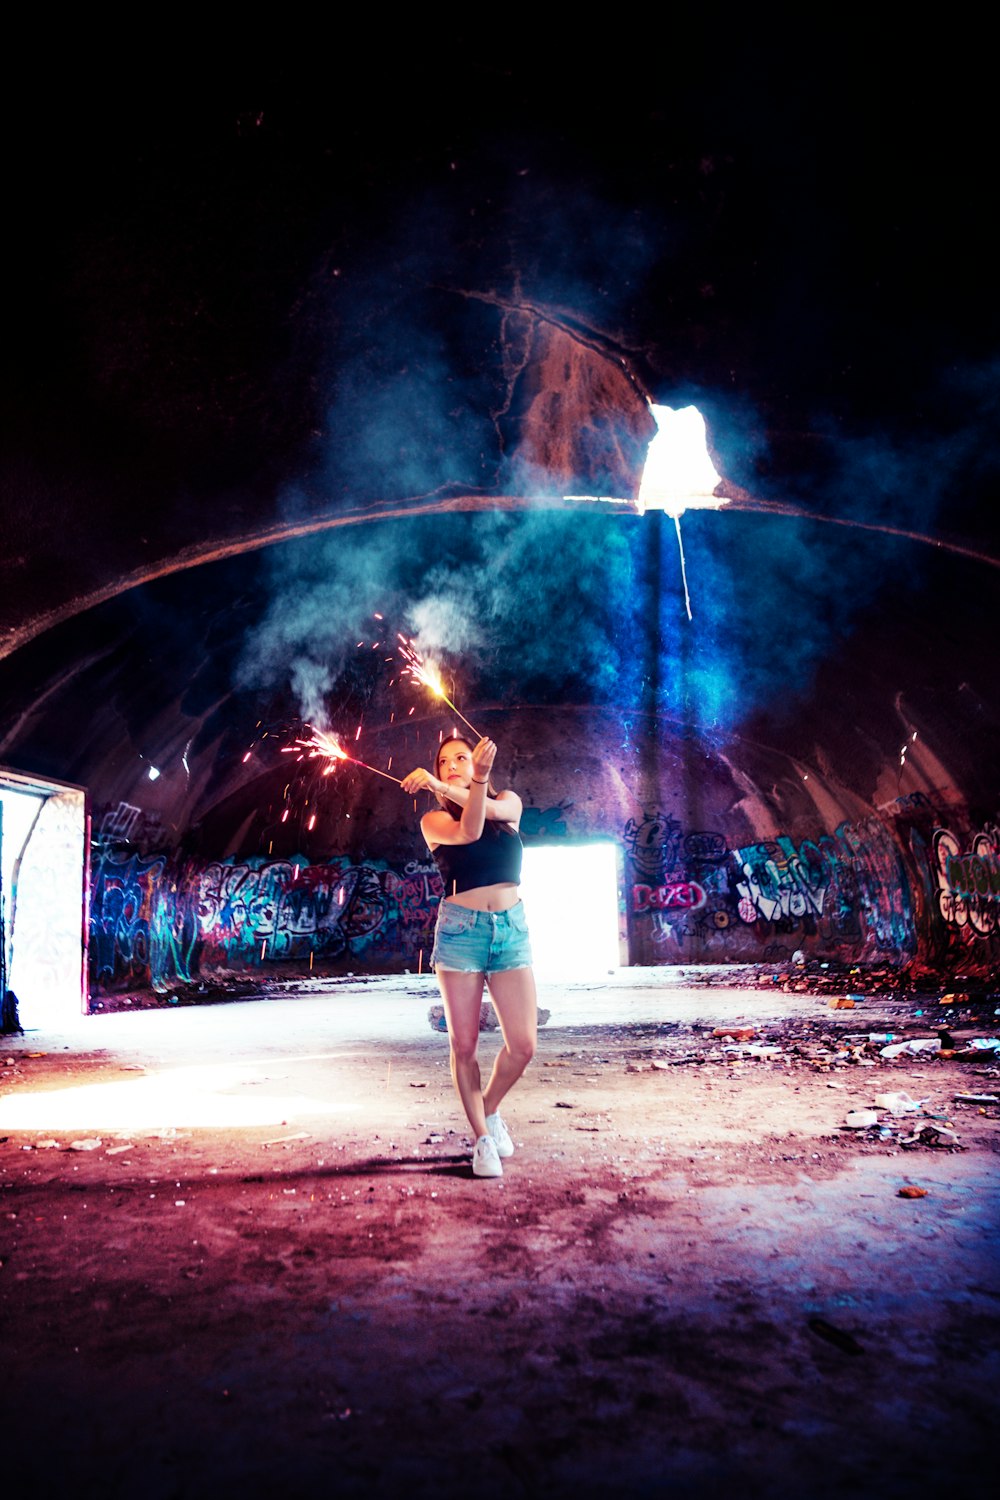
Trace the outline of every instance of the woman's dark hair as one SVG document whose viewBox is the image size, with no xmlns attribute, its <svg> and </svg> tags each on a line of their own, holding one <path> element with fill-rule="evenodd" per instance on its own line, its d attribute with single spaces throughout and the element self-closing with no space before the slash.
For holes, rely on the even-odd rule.
<svg viewBox="0 0 1000 1500">
<path fill-rule="evenodd" d="M 442 740 L 434 759 L 434 774 L 438 777 L 441 753 L 446 746 L 455 743 L 460 743 L 465 745 L 471 753 L 474 748 L 464 736 L 453 734 Z M 456 821 L 460 820 L 462 812 L 462 807 L 449 799 L 444 799 L 444 807 Z M 487 796 L 496 799 L 497 792 L 493 785 L 492 780 L 489 780 L 486 788 Z"/>
</svg>

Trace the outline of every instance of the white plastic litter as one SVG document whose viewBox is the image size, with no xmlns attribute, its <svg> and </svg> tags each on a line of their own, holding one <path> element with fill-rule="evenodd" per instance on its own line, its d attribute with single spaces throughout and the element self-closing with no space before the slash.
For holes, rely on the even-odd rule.
<svg viewBox="0 0 1000 1500">
<path fill-rule="evenodd" d="M 941 1050 L 940 1040 L 936 1037 L 913 1039 L 904 1042 L 891 1044 L 880 1049 L 880 1057 L 891 1058 L 907 1053 L 914 1054 L 930 1051 L 936 1052 Z"/>
<path fill-rule="evenodd" d="M 864 1129 L 878 1124 L 878 1115 L 876 1110 L 851 1110 L 845 1117 L 845 1126 L 854 1129 Z"/>
<path fill-rule="evenodd" d="M 875 1095 L 874 1102 L 876 1108 L 882 1109 L 894 1114 L 901 1114 L 920 1110 L 927 1101 L 914 1099 L 907 1091 L 896 1091 Z"/>
</svg>

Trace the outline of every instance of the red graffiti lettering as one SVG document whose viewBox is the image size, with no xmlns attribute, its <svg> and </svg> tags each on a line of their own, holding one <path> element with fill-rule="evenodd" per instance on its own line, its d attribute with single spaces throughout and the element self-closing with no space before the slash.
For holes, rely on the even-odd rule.
<svg viewBox="0 0 1000 1500">
<path fill-rule="evenodd" d="M 705 905 L 707 896 L 701 885 L 693 881 L 683 881 L 655 887 L 636 883 L 632 888 L 632 909 L 634 914 L 671 909 L 681 911 L 694 911 Z"/>
</svg>

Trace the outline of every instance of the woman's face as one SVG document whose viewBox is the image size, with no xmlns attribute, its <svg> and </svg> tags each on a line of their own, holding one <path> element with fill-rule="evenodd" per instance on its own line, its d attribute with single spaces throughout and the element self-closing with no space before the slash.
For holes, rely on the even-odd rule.
<svg viewBox="0 0 1000 1500">
<path fill-rule="evenodd" d="M 450 740 L 443 743 L 438 752 L 436 763 L 437 778 L 447 784 L 467 788 L 471 785 L 472 775 L 472 748 L 463 740 Z"/>
</svg>

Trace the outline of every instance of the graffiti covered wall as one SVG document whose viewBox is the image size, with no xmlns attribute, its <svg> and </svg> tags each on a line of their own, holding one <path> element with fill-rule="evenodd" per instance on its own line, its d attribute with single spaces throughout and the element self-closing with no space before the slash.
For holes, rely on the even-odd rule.
<svg viewBox="0 0 1000 1500">
<path fill-rule="evenodd" d="M 801 828 L 746 842 L 722 826 L 690 826 L 662 807 L 638 812 L 619 825 L 625 882 L 621 897 L 630 965 L 678 963 L 787 963 L 798 950 L 821 959 L 900 966 L 917 964 L 984 975 L 1000 960 L 1000 835 L 995 822 L 970 828 L 957 809 L 910 795 L 863 817 L 803 835 Z M 399 972 L 427 968 L 442 884 L 430 858 L 397 863 L 334 854 L 315 863 L 301 856 L 183 860 L 170 853 L 141 853 L 106 821 L 93 849 L 90 921 L 90 968 L 93 993 L 175 989 L 248 972 L 360 971 Z M 522 827 L 526 843 L 563 844 L 608 834 L 594 813 L 585 817 L 571 804 L 526 804 Z"/>
<path fill-rule="evenodd" d="M 344 966 L 390 971 L 417 967 L 428 958 L 441 883 L 434 863 L 411 861 L 398 871 L 381 862 L 353 864 L 342 858 L 312 866 L 305 859 L 271 860 L 262 857 L 204 863 L 172 861 L 168 855 L 142 856 L 107 848 L 94 852 L 91 915 L 91 978 L 94 989 L 108 993 L 146 986 L 161 991 L 226 973 L 253 970 L 277 963 L 345 960 Z"/>
<path fill-rule="evenodd" d="M 939 826 L 922 837 L 910 806 L 904 826 L 873 816 L 803 840 L 781 833 L 770 839 L 730 847 L 721 832 L 685 831 L 677 820 L 659 810 L 628 821 L 624 827 L 630 955 L 634 964 L 724 960 L 781 962 L 795 951 L 868 962 L 962 964 L 972 970 L 988 970 L 1000 955 L 1000 834 L 993 824 L 967 836 Z M 923 823 L 935 810 L 926 802 Z"/>
</svg>

